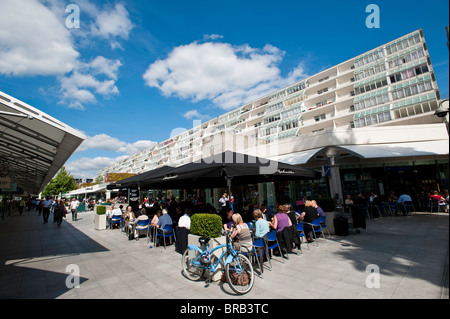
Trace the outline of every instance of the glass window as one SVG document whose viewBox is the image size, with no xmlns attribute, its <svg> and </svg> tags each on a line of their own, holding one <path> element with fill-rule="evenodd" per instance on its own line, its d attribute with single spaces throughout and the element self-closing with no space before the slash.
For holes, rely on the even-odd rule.
<svg viewBox="0 0 450 319">
<path fill-rule="evenodd" d="M 393 98 L 393 100 L 397 100 L 399 98 L 398 95 L 398 91 L 394 91 L 392 92 Z"/>
<path fill-rule="evenodd" d="M 406 108 L 402 108 L 401 110 L 400 108 L 400 117 L 403 118 L 408 117 L 407 111 Z"/>
<path fill-rule="evenodd" d="M 421 104 L 416 104 L 415 106 L 414 104 L 415 114 L 419 114 L 423 113 L 423 108 L 422 110 Z"/>
<path fill-rule="evenodd" d="M 418 89 L 419 93 L 422 92 L 426 91 L 425 90 L 425 83 L 419 83 L 418 85 Z"/>
<path fill-rule="evenodd" d="M 406 96 L 411 96 L 412 95 L 411 90 L 411 89 L 412 88 L 408 87 L 404 89 L 405 95 Z"/>
</svg>

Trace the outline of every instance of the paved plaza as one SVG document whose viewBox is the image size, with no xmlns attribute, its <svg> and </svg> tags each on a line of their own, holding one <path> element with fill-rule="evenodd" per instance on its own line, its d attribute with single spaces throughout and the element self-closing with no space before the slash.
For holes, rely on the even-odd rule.
<svg viewBox="0 0 450 319">
<path fill-rule="evenodd" d="M 449 215 L 443 213 L 437 214 L 417 213 L 412 216 L 387 217 L 367 220 L 367 230 L 344 237 L 330 236 L 326 243 L 303 245 L 303 255 L 291 255 L 283 264 L 274 259 L 271 270 L 266 269 L 262 278 L 258 276 L 251 292 L 244 296 L 234 296 L 227 285 L 216 281 L 206 286 L 204 281 L 191 282 L 181 274 L 181 255 L 175 252 L 174 246 L 149 248 L 146 238 L 130 241 L 118 230 L 94 230 L 94 212 L 79 212 L 79 220 L 74 222 L 68 214 L 60 229 L 53 223 L 51 214 L 49 223 L 44 224 L 38 213 L 25 211 L 22 216 L 15 214 L 0 222 L 0 298 L 89 299 L 97 298 L 168 299 L 229 299 L 233 300 L 260 299 L 411 299 L 448 299 L 448 271 Z M 79 269 L 79 288 L 70 287 L 76 282 L 73 277 Z M 379 267 L 379 282 L 375 272 L 370 271 Z"/>
</svg>

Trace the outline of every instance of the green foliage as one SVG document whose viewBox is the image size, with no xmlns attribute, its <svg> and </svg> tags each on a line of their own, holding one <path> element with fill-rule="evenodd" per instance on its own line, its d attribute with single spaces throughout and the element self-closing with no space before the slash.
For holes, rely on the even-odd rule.
<svg viewBox="0 0 450 319">
<path fill-rule="evenodd" d="M 222 219 L 219 215 L 213 214 L 204 214 L 198 213 L 200 214 L 194 214 L 191 219 L 190 233 L 196 235 L 211 238 L 215 238 L 220 237 L 222 228 Z"/>
<path fill-rule="evenodd" d="M 322 198 L 317 198 L 316 201 L 318 205 L 318 206 L 322 208 L 324 212 L 331 212 L 335 211 L 336 206 L 336 202 L 335 198 L 329 197 L 320 197 Z"/>
<path fill-rule="evenodd" d="M 61 193 L 66 193 L 79 188 L 74 181 L 74 178 L 63 166 L 58 172 L 55 177 L 51 180 L 43 190 L 42 195 L 47 196 L 57 195 Z"/>
<path fill-rule="evenodd" d="M 102 205 L 100 205 L 96 207 L 96 213 L 99 215 L 104 215 L 106 212 L 106 206 Z"/>
</svg>

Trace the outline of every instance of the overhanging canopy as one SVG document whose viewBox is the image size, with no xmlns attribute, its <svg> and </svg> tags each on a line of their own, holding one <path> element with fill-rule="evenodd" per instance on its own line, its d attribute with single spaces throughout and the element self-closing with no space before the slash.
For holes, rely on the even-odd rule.
<svg viewBox="0 0 450 319">
<path fill-rule="evenodd" d="M 311 170 L 253 156 L 227 151 L 226 152 L 175 168 L 159 176 L 141 182 L 141 188 L 150 189 L 174 189 L 191 188 L 224 187 L 228 186 L 227 181 L 231 181 L 234 184 L 254 183 L 281 180 L 310 179 L 315 178 L 315 173 Z"/>
<path fill-rule="evenodd" d="M 39 194 L 83 141 L 86 137 L 81 133 L 39 110 L 0 91 L 0 177 L 10 177 L 11 181 L 16 183 L 19 187 L 32 194 Z"/>
<path fill-rule="evenodd" d="M 338 152 L 347 156 L 353 156 L 365 159 L 380 158 L 394 158 L 411 157 L 424 156 L 445 155 L 449 155 L 449 145 L 448 140 L 437 140 L 433 141 L 410 142 L 402 143 L 377 144 L 355 145 L 346 145 L 332 146 L 336 148 Z M 293 165 L 298 165 L 305 164 L 313 160 L 318 156 L 326 152 L 326 149 L 331 146 L 326 146 L 280 156 L 276 157 L 278 161 Z"/>
<path fill-rule="evenodd" d="M 371 145 L 346 145 L 341 147 L 359 155 L 363 158 L 377 158 L 400 157 L 410 157 L 434 155 L 449 155 L 449 145 L 448 140 L 439 140 L 437 141 L 416 142 L 410 143 L 377 144 Z"/>
</svg>

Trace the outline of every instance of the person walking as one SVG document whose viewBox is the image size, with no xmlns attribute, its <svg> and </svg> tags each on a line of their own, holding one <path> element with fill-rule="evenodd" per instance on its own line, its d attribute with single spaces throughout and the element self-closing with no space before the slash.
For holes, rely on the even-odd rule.
<svg viewBox="0 0 450 319">
<path fill-rule="evenodd" d="M 67 212 L 67 210 L 64 204 L 64 201 L 60 200 L 54 210 L 54 217 L 57 223 L 57 227 L 61 227 L 63 216 L 65 219 Z"/>
<path fill-rule="evenodd" d="M 72 220 L 75 221 L 77 220 L 77 209 L 79 205 L 79 201 L 74 198 L 73 197 L 70 204 L 70 208 L 72 215 Z"/>
<path fill-rule="evenodd" d="M 48 223 L 48 220 L 50 212 L 50 208 L 52 204 L 52 200 L 51 200 L 50 196 L 47 196 L 45 200 L 42 203 L 43 219 L 44 223 Z"/>
<path fill-rule="evenodd" d="M 21 198 L 19 202 L 18 209 L 19 207 L 19 215 L 22 215 L 25 205 L 25 202 L 23 198 Z"/>
</svg>

